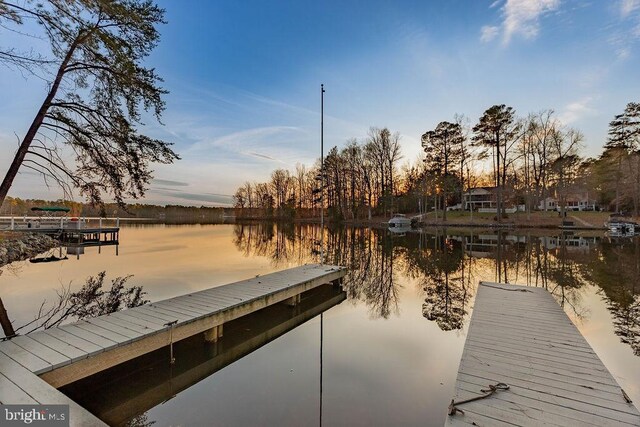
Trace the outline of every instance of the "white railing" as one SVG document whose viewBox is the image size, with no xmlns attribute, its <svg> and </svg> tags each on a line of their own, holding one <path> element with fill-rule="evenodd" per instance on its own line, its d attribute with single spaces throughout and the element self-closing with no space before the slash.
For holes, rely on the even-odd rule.
<svg viewBox="0 0 640 427">
<path fill-rule="evenodd" d="M 115 221 L 115 227 L 120 227 L 120 218 L 94 218 L 80 217 L 72 221 L 70 217 L 46 217 L 20 216 L 18 217 L 13 216 L 9 217 L 0 217 L 0 230 L 20 230 L 48 228 L 63 229 L 81 229 L 88 228 L 90 221 L 98 220 L 98 228 L 103 229 L 103 220 L 111 221 Z"/>
<path fill-rule="evenodd" d="M 479 208 L 478 211 L 480 213 L 497 213 L 497 208 Z M 505 213 L 512 214 L 516 212 L 517 208 L 515 207 L 511 207 L 513 208 L 507 208 L 503 209 Z"/>
</svg>

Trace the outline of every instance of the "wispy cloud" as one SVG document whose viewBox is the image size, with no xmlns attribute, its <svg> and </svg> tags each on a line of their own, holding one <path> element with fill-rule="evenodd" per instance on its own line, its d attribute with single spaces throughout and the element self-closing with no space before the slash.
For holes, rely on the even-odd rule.
<svg viewBox="0 0 640 427">
<path fill-rule="evenodd" d="M 157 184 L 169 186 L 175 186 L 179 187 L 188 186 L 189 184 L 185 182 L 175 181 L 172 180 L 158 179 L 157 178 L 153 180 L 153 184 Z"/>
<path fill-rule="evenodd" d="M 559 120 L 564 124 L 568 125 L 573 123 L 587 116 L 592 115 L 596 112 L 590 105 L 593 99 L 592 97 L 586 97 L 582 99 L 570 103 L 565 106 L 559 115 Z"/>
<path fill-rule="evenodd" d="M 480 38 L 482 42 L 487 42 L 496 38 L 502 31 L 502 41 L 504 45 L 508 44 L 514 36 L 519 35 L 527 39 L 533 39 L 539 34 L 540 28 L 540 19 L 545 15 L 558 9 L 562 0 L 507 0 L 501 8 L 502 22 L 500 26 L 483 26 L 481 30 L 481 34 Z M 496 7 L 500 2 L 497 1 L 491 4 L 490 8 Z"/>
<path fill-rule="evenodd" d="M 614 25 L 610 26 L 613 30 L 608 39 L 618 59 L 623 61 L 629 58 L 632 53 L 632 47 L 640 38 L 640 0 L 619 0 L 614 11 L 619 17 Z"/>
<path fill-rule="evenodd" d="M 154 194 L 164 196 L 165 199 L 168 198 L 169 202 L 176 201 L 191 202 L 197 204 L 224 206 L 231 206 L 233 202 L 232 195 L 226 195 L 210 193 L 191 193 L 178 191 L 162 190 L 149 190 L 149 194 Z"/>
<path fill-rule="evenodd" d="M 496 26 L 483 26 L 481 29 L 481 35 L 480 40 L 483 42 L 489 42 L 493 40 L 499 34 L 500 28 Z"/>
<path fill-rule="evenodd" d="M 242 153 L 244 154 L 255 157 L 272 161 L 283 163 L 285 163 L 280 160 L 273 157 L 255 152 L 245 152 L 247 153 Z"/>
<path fill-rule="evenodd" d="M 640 0 L 621 0 L 620 3 L 620 14 L 622 18 L 626 18 L 632 14 L 636 10 L 640 9 Z"/>
<path fill-rule="evenodd" d="M 214 147 L 223 147 L 240 152 L 240 148 L 256 144 L 280 135 L 301 132 L 300 128 L 288 126 L 271 126 L 267 127 L 259 127 L 230 133 L 216 138 L 206 137 L 192 145 L 186 152 L 191 153 L 208 149 Z"/>
</svg>

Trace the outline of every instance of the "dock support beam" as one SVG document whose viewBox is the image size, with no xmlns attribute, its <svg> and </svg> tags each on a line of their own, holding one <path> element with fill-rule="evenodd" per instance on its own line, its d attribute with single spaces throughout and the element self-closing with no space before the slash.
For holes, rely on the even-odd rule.
<svg viewBox="0 0 640 427">
<path fill-rule="evenodd" d="M 286 300 L 285 301 L 286 305 L 290 307 L 294 307 L 298 305 L 300 303 L 301 299 L 301 294 L 296 294 L 298 295 L 295 295 Z"/>
<path fill-rule="evenodd" d="M 214 343 L 218 341 L 223 335 L 223 324 L 216 326 L 208 330 L 204 331 L 204 335 L 205 341 Z"/>
</svg>

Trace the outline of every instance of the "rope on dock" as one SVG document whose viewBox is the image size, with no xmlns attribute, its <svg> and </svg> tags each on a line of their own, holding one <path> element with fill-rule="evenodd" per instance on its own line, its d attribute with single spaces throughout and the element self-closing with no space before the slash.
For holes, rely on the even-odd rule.
<svg viewBox="0 0 640 427">
<path fill-rule="evenodd" d="M 450 404 L 448 408 L 448 415 L 452 416 L 458 412 L 464 415 L 464 411 L 456 407 L 456 405 L 460 405 L 471 402 L 480 400 L 488 397 L 492 395 L 496 392 L 500 390 L 504 391 L 509 390 L 510 386 L 505 383 L 500 382 L 496 384 L 488 386 L 488 389 L 481 389 L 481 392 L 486 394 L 483 395 L 457 402 L 452 399 Z"/>
<path fill-rule="evenodd" d="M 500 290 L 507 291 L 526 292 L 528 292 L 532 293 L 533 291 L 525 289 L 508 289 L 500 287 L 494 286 L 492 286 L 486 283 L 483 283 L 483 286 Z"/>
</svg>

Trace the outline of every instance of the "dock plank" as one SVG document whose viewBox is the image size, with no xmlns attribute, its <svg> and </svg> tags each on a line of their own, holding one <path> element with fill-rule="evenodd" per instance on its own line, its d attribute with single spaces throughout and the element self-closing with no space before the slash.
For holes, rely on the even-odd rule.
<svg viewBox="0 0 640 427">
<path fill-rule="evenodd" d="M 12 339 L 11 342 L 21 347 L 32 354 L 49 363 L 50 369 L 67 364 L 71 362 L 71 358 L 64 355 L 34 340 L 28 336 L 19 336 Z"/>
<path fill-rule="evenodd" d="M 77 427 L 107 426 L 103 422 L 89 412 L 34 374 L 4 354 L 0 354 L 0 371 L 1 375 L 22 391 L 13 396 L 9 395 L 4 397 L 3 404 L 12 404 L 25 399 L 25 393 L 36 403 L 43 404 L 67 404 L 70 408 L 69 418 L 70 426 Z"/>
<path fill-rule="evenodd" d="M 88 353 L 76 347 L 53 336 L 48 334 L 44 331 L 39 331 L 28 335 L 28 337 L 52 349 L 74 361 L 86 357 Z"/>
<path fill-rule="evenodd" d="M 112 346 L 102 346 L 72 334 L 64 329 L 57 327 L 46 329 L 45 333 L 61 340 L 70 344 L 77 348 L 78 348 L 87 353 L 92 353 L 101 351 Z"/>
<path fill-rule="evenodd" d="M 51 369 L 51 364 L 28 351 L 11 341 L 5 341 L 0 348 L 0 351 L 31 371 L 34 372 L 40 371 L 44 369 Z"/>
<path fill-rule="evenodd" d="M 109 341 L 116 343 L 118 345 L 128 340 L 128 337 L 101 327 L 100 326 L 86 321 L 78 322 L 71 325 L 65 325 L 63 328 L 71 333 L 84 338 L 93 342 L 99 343 L 98 341 L 105 343 Z M 102 340 L 90 337 L 94 335 L 101 338 Z"/>
<path fill-rule="evenodd" d="M 161 301 L 149 305 L 153 308 L 157 308 L 182 314 L 186 316 L 191 316 L 191 320 L 200 317 L 206 313 L 206 312 L 191 308 L 192 307 L 183 306 L 178 303 L 170 303 L 166 301 Z"/>
<path fill-rule="evenodd" d="M 221 310 L 221 308 L 214 306 L 208 306 L 189 300 L 182 299 L 180 300 L 169 300 L 157 303 L 158 306 L 163 307 L 173 307 L 191 312 L 195 314 L 198 317 L 212 313 Z"/>
<path fill-rule="evenodd" d="M 121 312 L 113 313 L 109 315 L 109 319 L 116 319 L 135 324 L 140 326 L 146 329 L 150 329 L 155 331 L 165 329 L 164 323 L 160 319 L 154 318 L 149 319 L 141 313 L 131 310 L 127 310 Z"/>
<path fill-rule="evenodd" d="M 128 310 L 128 314 L 133 314 L 151 321 L 159 322 L 163 325 L 170 322 L 182 320 L 187 320 L 191 318 L 184 316 L 177 317 L 175 314 L 171 315 L 161 312 L 158 310 L 149 309 L 148 307 L 136 307 L 135 311 L 134 309 Z"/>
<path fill-rule="evenodd" d="M 101 316 L 101 317 L 90 319 L 87 322 L 112 331 L 131 339 L 136 339 L 151 331 L 147 328 L 120 320 L 115 318 L 111 318 L 108 316 Z"/>
<path fill-rule="evenodd" d="M 8 378 L 1 374 L 0 375 L 0 404 L 4 402 L 11 402 L 14 404 L 37 404 L 38 402 L 33 399 L 30 395 L 8 379 Z"/>
<path fill-rule="evenodd" d="M 444 426 L 493 425 L 534 426 L 542 425 L 563 426 L 640 426 L 640 414 L 634 405 L 626 402 L 616 381 L 550 293 L 541 288 L 483 282 L 479 287 L 456 382 L 454 400 L 459 401 L 483 394 L 480 390 L 498 382 L 509 383 L 510 390 L 499 391 L 484 399 L 458 405 L 465 413 L 447 416 Z"/>
<path fill-rule="evenodd" d="M 150 313 L 156 313 L 161 314 L 168 317 L 170 321 L 176 320 L 184 322 L 185 321 L 189 321 L 194 319 L 193 315 L 183 313 L 178 311 L 162 308 L 156 305 L 146 305 L 138 308 L 142 311 L 147 311 Z"/>
</svg>

